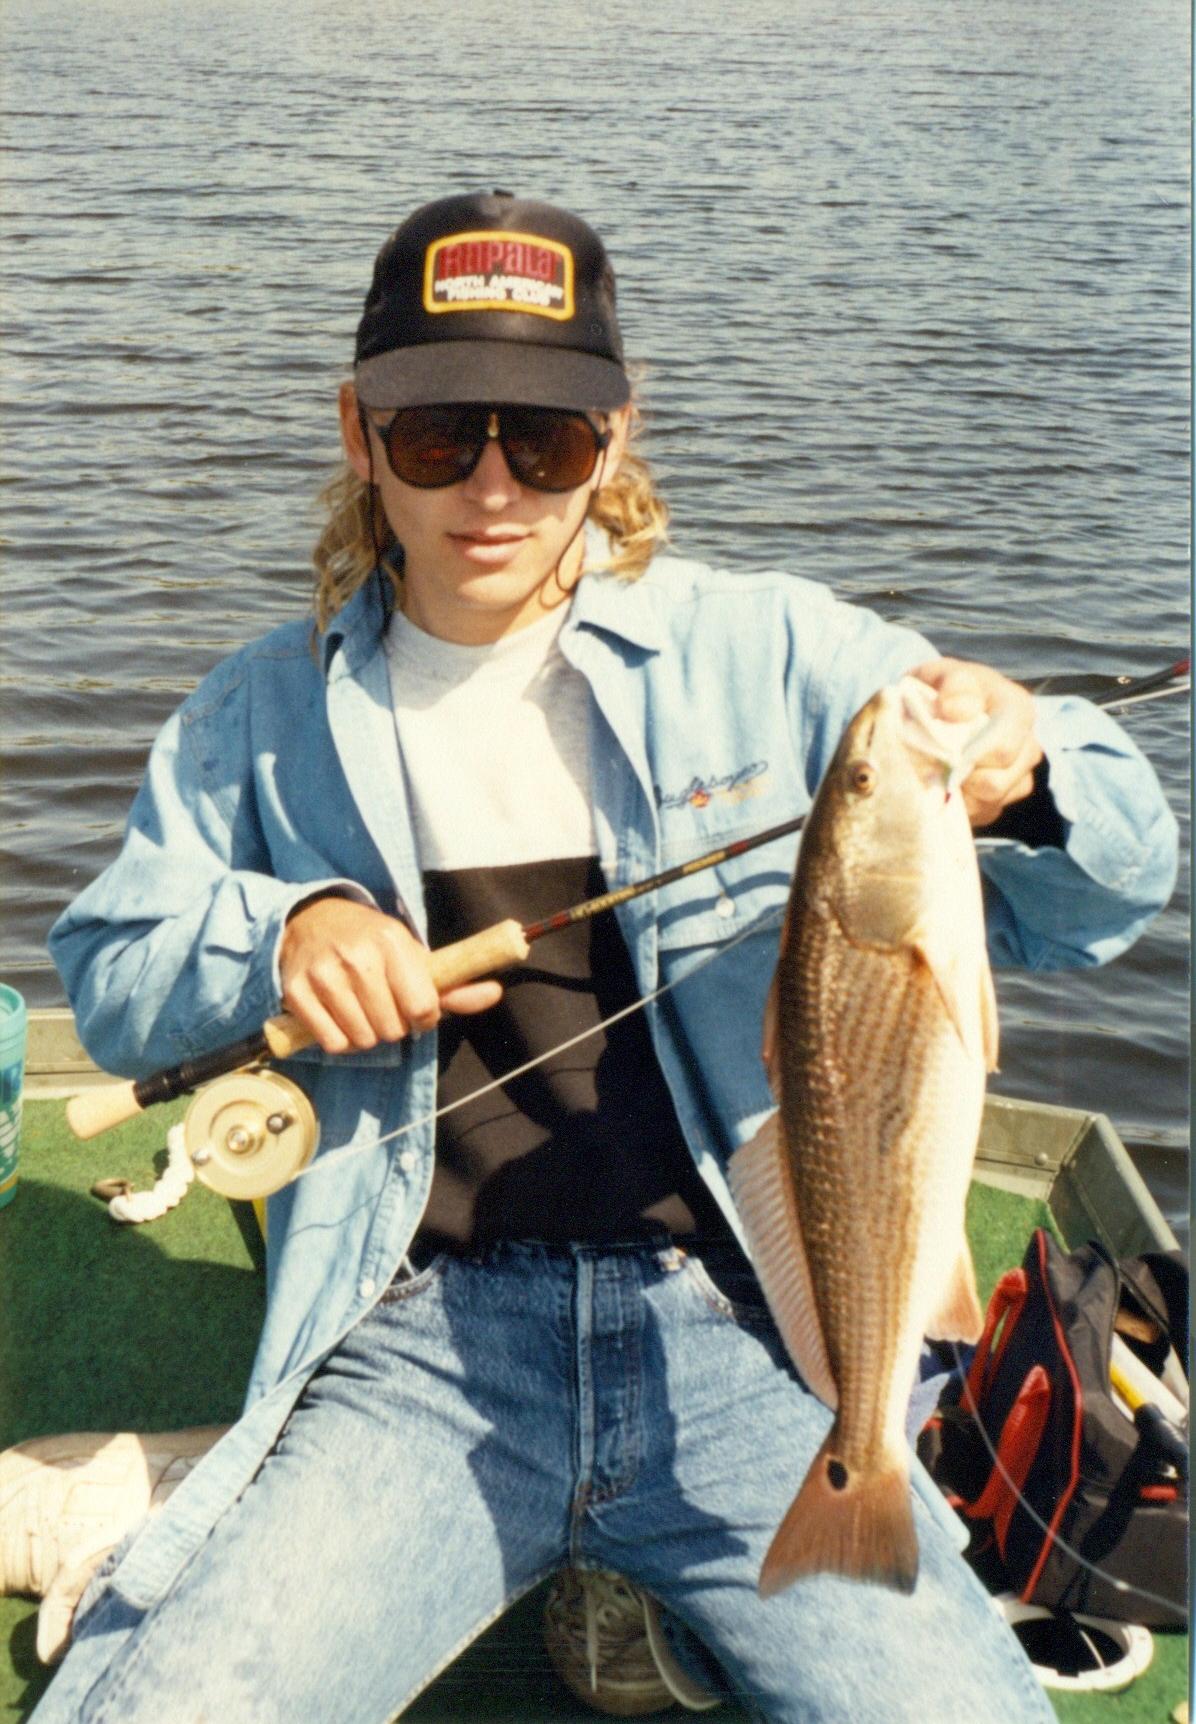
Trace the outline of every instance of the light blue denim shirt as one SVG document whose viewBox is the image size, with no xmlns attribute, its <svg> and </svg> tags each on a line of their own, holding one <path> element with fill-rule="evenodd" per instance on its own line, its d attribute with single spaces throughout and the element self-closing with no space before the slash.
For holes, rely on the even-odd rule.
<svg viewBox="0 0 1196 1724">
<path fill-rule="evenodd" d="M 167 724 L 154 746 L 118 860 L 60 917 L 49 939 L 89 1053 L 106 1070 L 136 1077 L 251 1034 L 281 1009 L 278 951 L 286 916 L 315 890 L 343 884 L 425 933 L 420 867 L 395 729 L 383 642 L 390 587 L 377 576 L 354 596 L 313 650 L 310 624 L 287 624 L 218 666 Z M 871 693 L 934 653 L 924 640 L 789 574 L 721 571 L 662 555 L 634 585 L 594 570 L 580 582 L 560 636 L 561 649 L 591 688 L 592 795 L 600 864 L 617 887 L 804 812 L 846 724 Z M 117 1571 L 117 1586 L 134 1605 L 148 1606 L 256 1470 L 312 1369 L 375 1301 L 402 1261 L 428 1196 L 433 1164 L 436 1034 L 356 1055 L 301 1054 L 285 1068 L 311 1094 L 322 1128 L 314 1169 L 269 1201 L 268 1308 L 242 1420 L 151 1521 Z M 697 1166 L 739 1232 L 723 1174 L 729 1156 L 772 1106 L 759 1061 L 761 1019 L 798 840 L 789 837 L 622 906 L 617 912 L 643 997 L 670 990 L 645 1006 L 655 1048 Z M 1107 714 L 1066 696 L 1038 701 L 1038 725 L 1068 846 L 1035 851 L 1010 840 L 984 853 L 990 950 L 996 962 L 1039 968 L 1104 962 L 1128 945 L 1170 894 L 1176 865 L 1175 826 L 1149 765 Z M 411 1129 L 383 1146 L 374 1140 L 407 1124 Z M 322 1160 L 346 1144 L 361 1152 Z"/>
</svg>

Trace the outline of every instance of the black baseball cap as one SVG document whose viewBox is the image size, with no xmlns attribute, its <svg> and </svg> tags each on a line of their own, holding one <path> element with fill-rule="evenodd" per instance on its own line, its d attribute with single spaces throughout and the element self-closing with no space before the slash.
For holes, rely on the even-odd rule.
<svg viewBox="0 0 1196 1724">
<path fill-rule="evenodd" d="M 356 338 L 355 387 L 362 404 L 377 409 L 477 401 L 603 411 L 621 407 L 631 396 L 616 315 L 614 274 L 601 239 L 582 219 L 552 205 L 497 191 L 455 195 L 424 205 L 400 225 L 380 249 Z"/>
</svg>

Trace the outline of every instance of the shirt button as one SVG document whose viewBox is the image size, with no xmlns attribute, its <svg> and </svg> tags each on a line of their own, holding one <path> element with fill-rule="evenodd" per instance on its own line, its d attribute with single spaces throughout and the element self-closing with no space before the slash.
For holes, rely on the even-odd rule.
<svg viewBox="0 0 1196 1724">
<path fill-rule="evenodd" d="M 358 1292 L 361 1299 L 367 1299 L 371 1297 L 375 1291 L 376 1285 L 374 1278 L 366 1277 L 359 1282 Z"/>
<path fill-rule="evenodd" d="M 726 919 L 735 915 L 735 907 L 733 901 L 725 894 L 717 900 L 715 907 L 716 914 L 721 918 Z"/>
<path fill-rule="evenodd" d="M 399 1167 L 405 1172 L 409 1173 L 413 1171 L 417 1164 L 417 1154 L 412 1150 L 408 1149 L 403 1151 L 398 1158 Z"/>
</svg>

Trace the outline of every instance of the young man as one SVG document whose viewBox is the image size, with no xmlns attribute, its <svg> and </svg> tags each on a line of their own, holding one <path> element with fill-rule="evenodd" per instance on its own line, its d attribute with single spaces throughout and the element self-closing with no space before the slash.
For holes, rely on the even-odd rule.
<svg viewBox="0 0 1196 1724">
<path fill-rule="evenodd" d="M 313 1098 L 323 1133 L 315 1168 L 269 1201 L 268 1314 L 243 1416 L 91 1587 L 38 1720 L 379 1720 L 396 1714 L 515 1597 L 561 1566 L 617 1571 L 652 1594 L 705 1643 L 734 1693 L 765 1719 L 1050 1719 L 1030 1669 L 959 1557 L 953 1523 L 923 1474 L 913 1486 L 921 1567 L 912 1597 L 819 1575 L 763 1603 L 755 1590 L 762 1556 L 829 1422 L 790 1366 L 742 1249 L 725 1164 L 772 1106 L 759 1060 L 761 1020 L 795 848 L 782 840 L 541 942 L 524 968 L 437 995 L 427 951 L 511 915 L 522 923 L 801 812 L 849 719 L 875 689 L 918 666 L 947 718 L 986 712 L 1001 723 L 963 790 L 974 823 L 1006 839 L 986 855 L 990 944 L 997 959 L 1036 966 L 1100 961 L 1125 947 L 1171 889 L 1175 832 L 1149 768 L 1109 719 L 1078 701 L 1036 701 L 992 669 L 935 659 L 926 642 L 789 575 L 712 571 L 660 553 L 664 511 L 628 442 L 633 414 L 608 260 L 596 234 L 565 211 L 501 194 L 450 197 L 419 210 L 381 248 L 340 407 L 346 457 L 318 555 L 317 629 L 287 625 L 214 670 L 158 738 L 119 859 L 60 919 L 52 941 L 88 1049 L 105 1069 L 137 1075 L 239 1039 L 285 1005 L 318 1039 L 287 1068 Z"/>
</svg>

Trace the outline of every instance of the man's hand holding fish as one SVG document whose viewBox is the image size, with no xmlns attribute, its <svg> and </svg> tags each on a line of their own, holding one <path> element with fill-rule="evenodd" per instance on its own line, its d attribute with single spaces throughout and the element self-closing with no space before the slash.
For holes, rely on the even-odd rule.
<svg viewBox="0 0 1196 1724">
<path fill-rule="evenodd" d="M 1035 788 L 1034 772 L 1045 756 L 1036 732 L 1034 699 L 1025 688 L 985 664 L 943 657 L 919 666 L 914 674 L 937 692 L 936 717 L 952 725 L 974 724 L 982 715 L 986 722 L 985 745 L 979 755 L 971 759 L 961 789 L 972 827 L 980 828 L 993 824 L 1005 807 L 1032 794 Z"/>
</svg>

